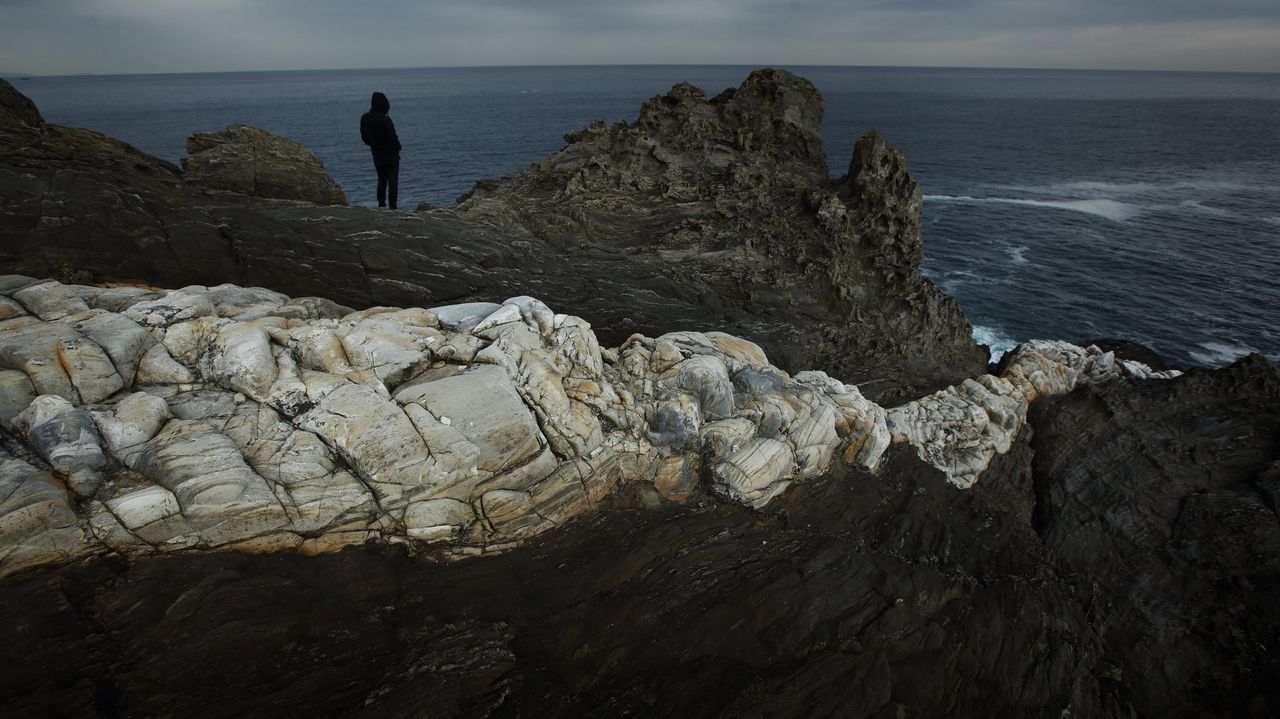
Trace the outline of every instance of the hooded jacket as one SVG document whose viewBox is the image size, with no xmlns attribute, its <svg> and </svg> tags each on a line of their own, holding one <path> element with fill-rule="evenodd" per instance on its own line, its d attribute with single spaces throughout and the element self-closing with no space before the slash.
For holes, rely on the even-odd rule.
<svg viewBox="0 0 1280 719">
<path fill-rule="evenodd" d="M 371 102 L 371 109 L 361 117 L 360 129 L 362 141 L 370 147 L 375 165 L 391 164 L 398 161 L 401 148 L 393 123 L 388 114 L 390 107 L 389 100 L 382 92 L 373 92 Z"/>
</svg>

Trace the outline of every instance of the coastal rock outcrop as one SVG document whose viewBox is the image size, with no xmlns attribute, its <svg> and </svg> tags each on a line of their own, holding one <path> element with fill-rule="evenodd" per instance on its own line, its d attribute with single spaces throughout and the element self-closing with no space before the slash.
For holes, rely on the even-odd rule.
<svg viewBox="0 0 1280 719">
<path fill-rule="evenodd" d="M 597 124 L 568 136 L 566 148 L 507 178 L 481 181 L 457 206 L 420 213 L 389 213 L 361 207 L 321 207 L 196 188 L 207 177 L 245 194 L 252 191 L 254 142 L 223 144 L 190 157 L 186 176 L 165 162 L 124 159 L 142 153 L 87 133 L 44 124 L 0 144 L 0 197 L 7 220 L 0 224 L 0 271 L 86 282 L 263 286 L 295 296 L 316 295 L 350 306 L 431 306 L 532 296 L 593 323 L 606 344 L 619 345 L 633 332 L 653 337 L 673 331 L 722 331 L 751 340 L 787 371 L 821 369 L 882 402 L 913 398 L 983 372 L 987 358 L 955 302 L 921 276 L 920 191 L 901 158 L 874 132 L 859 141 L 846 178 L 829 178 L 819 131 L 823 100 L 814 85 L 785 71 L 763 70 L 713 98 L 686 84 L 646 103 L 634 124 Z"/>
<path fill-rule="evenodd" d="M 186 142 L 188 154 L 182 163 L 186 184 L 203 189 L 224 190 L 256 197 L 303 201 L 321 205 L 348 205 L 345 194 L 324 169 L 323 163 L 301 143 L 247 125 L 233 125 L 215 132 L 193 134 Z"/>
<path fill-rule="evenodd" d="M 0 286 L 14 316 L 0 323 L 0 366 L 7 389 L 0 421 L 26 444 L 10 461 L 9 504 L 0 516 L 0 546 L 12 546 L 15 559 L 0 565 L 0 574 L 95 551 L 143 552 L 225 548 L 322 552 L 373 539 L 426 543 L 455 556 L 505 549 L 599 508 L 625 484 L 642 506 L 714 496 L 759 510 L 793 484 L 823 476 L 836 464 L 874 469 L 891 441 L 908 444 L 961 488 L 971 488 L 996 456 L 1010 451 L 1034 400 L 1118 377 L 1169 378 L 1134 362 L 1117 364 L 1111 354 L 1063 343 L 1031 342 L 1013 353 L 1001 378 L 988 375 L 888 411 L 822 371 L 783 372 L 754 343 L 723 333 L 677 332 L 651 338 L 636 334 L 616 349 L 601 348 L 591 326 L 529 297 L 429 308 L 350 310 L 316 298 L 294 299 L 260 288 L 194 286 L 170 291 L 68 285 L 7 275 Z M 50 495 L 49 471 L 66 489 Z M 31 519 L 37 507 L 49 517 L 44 527 Z M 79 514 L 79 536 L 63 522 Z"/>
<path fill-rule="evenodd" d="M 319 552 L 376 539 L 434 544 L 457 556 L 505 548 L 598 508 L 623 483 L 635 485 L 642 502 L 683 501 L 710 493 L 760 508 L 793 483 L 822 476 L 836 459 L 873 468 L 890 442 L 883 410 L 849 386 L 813 370 L 792 377 L 772 366 L 758 346 L 727 334 L 684 332 L 649 338 L 636 334 L 616 350 L 602 349 L 589 325 L 529 297 L 424 309 L 373 308 L 357 312 L 314 298 L 292 299 L 261 288 L 193 286 L 174 291 L 76 286 L 7 275 L 0 284 L 13 316 L 0 323 L 0 359 L 6 389 L 0 421 L 26 444 L 6 452 L 5 513 L 0 515 L 0 546 L 11 554 L 0 573 L 94 551 L 143 552 L 222 548 Z"/>
<path fill-rule="evenodd" d="M 1039 398 L 1065 394 L 1082 384 L 1103 382 L 1120 377 L 1139 379 L 1169 379 L 1181 375 L 1179 370 L 1154 371 L 1143 363 L 1121 359 L 1092 345 L 1083 348 L 1066 342 L 1036 340 L 1021 345 L 1001 359 L 1003 370 L 997 375 L 986 374 L 892 409 L 888 414 L 888 424 L 895 441 L 909 443 L 917 449 L 920 458 L 945 473 L 951 483 L 963 490 L 972 487 L 996 455 L 1006 453 L 1025 426 L 1028 408 Z"/>
<path fill-rule="evenodd" d="M 970 490 L 960 490 L 905 442 L 888 446 L 874 471 L 836 459 L 825 475 L 794 485 L 757 511 L 734 502 L 667 503 L 644 509 L 621 509 L 640 484 L 622 486 L 608 510 L 582 518 L 508 552 L 470 561 L 435 563 L 408 554 L 406 547 L 378 544 L 317 556 L 206 552 L 111 558 L 35 568 L 0 580 L 0 705 L 10 717 L 97 714 L 216 716 L 288 712 L 354 716 L 496 717 L 513 715 L 790 716 L 1273 716 L 1280 708 L 1280 678 L 1270 640 L 1280 623 L 1270 591 L 1276 584 L 1275 437 L 1280 428 L 1280 374 L 1258 357 L 1229 368 L 1147 380 L 1119 376 L 1034 402 L 1023 428 Z M 424 524 L 452 527 L 470 509 L 448 501 L 423 508 Z M 5 462 L 0 471 L 28 477 L 30 493 L 58 483 L 46 471 Z M 46 533 L 51 544 L 76 523 L 55 501 Z M 175 516 L 164 496 L 150 499 L 155 517 Z M 491 498 L 495 514 L 515 504 L 506 492 Z M 707 407 L 717 407 L 714 381 L 701 383 Z"/>
<path fill-rule="evenodd" d="M 180 169 L 96 133 L 45 124 L 31 102 L 0 82 L 0 269 L 26 273 L 0 276 L 0 666 L 0 712 L 7 716 L 881 716 L 1278 716 L 1280 588 L 1280 371 L 1258 356 L 1219 370 L 1172 371 L 1133 360 L 1149 355 L 1122 342 L 1027 342 L 989 370 L 955 304 L 920 276 L 920 191 L 899 154 L 873 131 L 856 144 L 847 177 L 827 178 L 816 129 L 822 100 L 810 83 L 784 72 L 760 71 L 713 99 L 685 84 L 645 104 L 635 124 L 592 125 L 529 170 L 480 184 L 454 208 L 392 213 L 200 189 Z"/>
</svg>

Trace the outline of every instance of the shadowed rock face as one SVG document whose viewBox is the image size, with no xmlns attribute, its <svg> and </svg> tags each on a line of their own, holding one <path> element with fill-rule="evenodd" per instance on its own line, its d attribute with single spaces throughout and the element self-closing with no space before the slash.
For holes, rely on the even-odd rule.
<svg viewBox="0 0 1280 719">
<path fill-rule="evenodd" d="M 173 286 L 230 282 L 331 299 L 349 306 L 427 306 L 529 295 L 591 321 L 607 344 L 619 344 L 633 331 L 655 336 L 672 330 L 724 331 L 755 341 L 785 370 L 817 368 L 862 387 L 870 398 L 889 400 L 918 395 L 981 372 L 986 360 L 956 304 L 921 276 L 920 191 L 901 157 L 874 132 L 860 140 L 847 178 L 828 179 L 819 133 L 822 99 L 811 83 L 782 71 L 754 72 L 741 86 L 710 99 L 686 84 L 648 102 L 633 125 L 593 126 L 569 136 L 564 150 L 501 180 L 480 182 L 456 207 L 419 214 L 378 212 L 369 208 L 316 207 L 185 188 L 176 169 L 96 135 L 44 125 L 5 129 L 0 151 L 0 194 L 6 213 L 0 227 L 0 270 L 78 280 L 140 282 Z"/>
<path fill-rule="evenodd" d="M 1171 707 L 1190 717 L 1195 706 L 1214 707 L 1220 715 L 1275 716 L 1280 710 L 1277 694 L 1280 677 L 1280 605 L 1275 600 L 1280 587 L 1280 416 L 1280 373 L 1257 354 L 1218 371 L 1195 370 L 1172 382 L 1093 386 L 1034 405 L 1029 417 L 1036 430 L 1032 468 L 1036 498 L 1033 523 L 1052 560 L 1096 584 L 1100 632 L 1111 667 L 1106 677 L 1117 690 L 1124 688 L 1140 716 L 1168 715 Z"/>
<path fill-rule="evenodd" d="M 0 581 L 0 701 L 9 716 L 132 715 L 500 716 L 1064 716 L 1274 716 L 1280 708 L 1280 670 L 1274 658 L 1277 520 L 1272 505 L 1280 393 L 1275 369 L 1255 359 L 1233 367 L 1163 380 L 1092 385 L 1035 405 L 1028 425 L 972 491 L 959 491 L 905 447 L 890 448 L 879 474 L 838 466 L 821 479 L 794 486 L 759 513 L 730 504 L 605 512 L 506 554 L 443 566 L 372 546 L 314 558 L 218 554 L 86 563 L 32 572 Z M 1145 459 L 1107 471 L 1137 447 Z"/>
</svg>

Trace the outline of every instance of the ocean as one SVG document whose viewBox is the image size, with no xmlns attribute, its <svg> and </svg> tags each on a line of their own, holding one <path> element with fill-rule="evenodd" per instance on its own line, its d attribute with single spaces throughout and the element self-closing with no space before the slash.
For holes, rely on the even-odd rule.
<svg viewBox="0 0 1280 719">
<path fill-rule="evenodd" d="M 1280 130 L 1280 74 L 839 67 L 786 67 L 814 82 L 825 97 L 824 140 L 832 176 L 845 174 L 855 139 L 872 126 L 903 151 L 924 189 L 925 274 L 959 301 L 982 341 L 997 355 L 1025 339 L 1125 338 L 1146 344 L 1176 364 L 1219 366 L 1254 351 L 1280 362 Z M 38 104 L 47 121 L 99 130 L 176 163 L 190 134 L 244 122 L 298 140 L 317 153 L 354 204 L 373 204 L 374 171 L 357 129 L 373 89 L 387 93 L 402 143 L 401 207 L 450 204 L 476 181 L 520 169 L 563 146 L 563 135 L 596 120 L 633 121 L 643 101 L 685 80 L 713 95 L 744 80 L 751 67 L 691 66 L 468 68 L 6 78 Z"/>
</svg>

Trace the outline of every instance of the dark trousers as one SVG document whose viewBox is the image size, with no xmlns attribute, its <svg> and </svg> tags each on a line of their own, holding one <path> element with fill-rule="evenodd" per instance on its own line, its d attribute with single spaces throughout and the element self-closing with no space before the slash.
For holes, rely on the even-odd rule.
<svg viewBox="0 0 1280 719">
<path fill-rule="evenodd" d="M 399 160 L 398 159 L 386 164 L 375 164 L 377 175 L 377 199 L 379 207 L 386 207 L 389 198 L 389 205 L 391 209 L 397 209 Z"/>
</svg>

